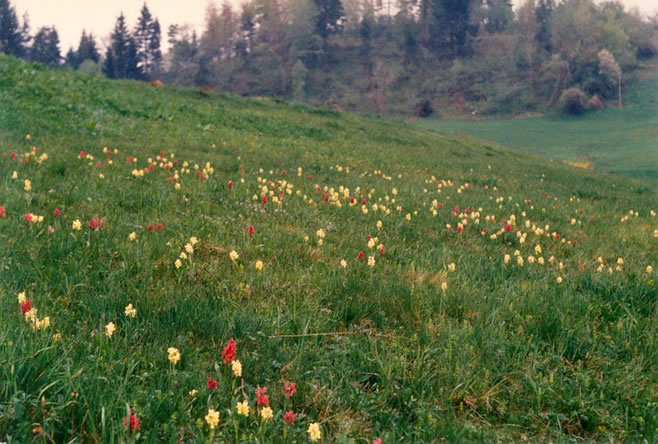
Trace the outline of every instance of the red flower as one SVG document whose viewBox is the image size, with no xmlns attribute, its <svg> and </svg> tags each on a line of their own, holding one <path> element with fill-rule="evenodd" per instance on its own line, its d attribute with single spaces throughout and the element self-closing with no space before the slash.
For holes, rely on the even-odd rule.
<svg viewBox="0 0 658 444">
<path fill-rule="evenodd" d="M 296 387 L 294 382 L 283 386 L 286 399 L 288 399 L 293 395 L 296 393 Z"/>
<path fill-rule="evenodd" d="M 155 227 L 156 231 L 162 231 L 164 227 L 162 223 L 157 223 Z"/>
<path fill-rule="evenodd" d="M 222 358 L 224 358 L 224 364 L 227 364 L 235 359 L 236 351 L 236 343 L 235 341 L 232 337 L 227 343 L 221 355 Z"/>
<path fill-rule="evenodd" d="M 256 390 L 257 400 L 257 405 L 260 406 L 264 406 L 269 407 L 270 403 L 269 402 L 269 397 L 265 394 L 267 391 L 267 387 L 263 387 Z"/>
<path fill-rule="evenodd" d="M 207 388 L 211 390 L 213 390 L 217 389 L 218 385 L 217 381 L 210 377 L 207 381 Z"/>
<path fill-rule="evenodd" d="M 232 190 L 233 186 L 233 182 L 229 180 L 227 186 L 229 190 Z"/>
<path fill-rule="evenodd" d="M 365 253 L 362 251 L 361 250 L 358 254 L 358 259 L 360 260 L 365 258 Z"/>
<path fill-rule="evenodd" d="M 91 218 L 88 224 L 88 227 L 91 229 L 100 229 L 103 224 L 103 220 L 99 218 L 96 219 L 92 218 Z"/>
<path fill-rule="evenodd" d="M 286 424 L 293 425 L 295 422 L 295 416 L 293 412 L 291 411 L 287 411 L 284 415 L 284 421 Z"/>
<path fill-rule="evenodd" d="M 383 246 L 381 246 L 380 251 L 379 249 L 381 255 L 385 255 L 385 247 Z"/>
<path fill-rule="evenodd" d="M 16 158 L 17 157 L 17 153 L 16 152 L 12 152 L 10 156 L 10 157 L 12 160 Z"/>
<path fill-rule="evenodd" d="M 134 157 L 132 156 L 127 156 L 126 159 L 126 163 L 132 163 L 134 161 Z"/>
<path fill-rule="evenodd" d="M 82 159 L 86 156 L 85 155 L 84 151 L 80 151 L 79 156 L 80 159 Z"/>
<path fill-rule="evenodd" d="M 141 422 L 139 418 L 132 412 L 130 412 L 130 416 L 128 417 L 124 417 L 123 420 L 124 425 L 127 429 L 129 432 L 138 431 L 139 431 L 141 426 Z"/>
<path fill-rule="evenodd" d="M 262 196 L 262 201 L 263 205 L 267 204 L 268 200 L 267 201 L 267 196 L 265 195 Z"/>
<path fill-rule="evenodd" d="M 101 168 L 102 164 L 101 161 L 98 161 L 96 165 L 97 168 Z"/>
<path fill-rule="evenodd" d="M 58 208 L 57 207 L 54 211 L 54 216 L 57 217 L 61 214 L 61 210 Z"/>
<path fill-rule="evenodd" d="M 31 300 L 27 300 L 25 303 L 21 304 L 21 313 L 24 314 L 29 311 L 31 310 Z"/>
<path fill-rule="evenodd" d="M 25 213 L 24 216 L 25 220 L 30 223 L 33 222 L 32 214 L 30 213 Z"/>
<path fill-rule="evenodd" d="M 2 218 L 6 217 L 6 211 L 4 207 L 5 206 L 0 206 L 0 218 Z"/>
<path fill-rule="evenodd" d="M 463 227 L 460 225 L 458 225 L 457 230 L 458 233 L 461 233 L 463 231 Z"/>
<path fill-rule="evenodd" d="M 578 270 L 581 271 L 583 271 L 585 268 L 586 267 L 582 264 L 578 266 Z"/>
<path fill-rule="evenodd" d="M 382 444 L 382 440 L 381 438 L 377 438 L 373 440 L 372 444 Z"/>
<path fill-rule="evenodd" d="M 254 228 L 253 225 L 250 225 L 248 229 L 248 234 L 249 236 L 253 236 L 254 232 Z"/>
<path fill-rule="evenodd" d="M 155 229 L 154 228 L 153 224 L 150 224 L 147 229 L 150 233 L 151 232 Z"/>
</svg>

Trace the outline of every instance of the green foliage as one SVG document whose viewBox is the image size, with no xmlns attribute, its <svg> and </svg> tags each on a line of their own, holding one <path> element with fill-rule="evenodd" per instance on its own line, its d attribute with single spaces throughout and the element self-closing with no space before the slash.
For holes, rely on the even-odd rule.
<svg viewBox="0 0 658 444">
<path fill-rule="evenodd" d="M 654 234 L 658 196 L 655 185 L 627 178 L 606 176 L 458 136 L 438 134 L 402 122 L 227 95 L 199 95 L 196 90 L 173 88 L 152 89 L 142 83 L 55 72 L 0 56 L 0 152 L 16 152 L 29 163 L 3 155 L 0 198 L 6 217 L 1 218 L 0 274 L 0 440 L 11 442 L 45 441 L 144 442 L 306 442 L 310 423 L 320 422 L 324 442 L 367 442 L 496 441 L 655 441 L 658 413 L 655 396 L 658 327 L 654 319 L 658 294 L 655 271 L 658 248 Z M 38 330 L 22 315 L 16 296 L 22 291 L 51 327 Z M 221 356 L 223 345 L 234 337 L 243 377 L 235 378 Z M 275 419 L 264 423 L 256 406 L 256 388 L 266 386 Z M 193 235 L 199 240 L 179 269 L 174 264 Z M 204 419 L 211 407 L 220 413 L 219 424 L 212 433 Z M 123 421 L 131 411 L 140 419 L 140 432 L 128 430 Z M 236 403 L 248 398 L 250 417 L 236 416 Z M 183 358 L 175 365 L 166 359 L 169 346 L 179 349 Z M 297 394 L 286 400 L 282 386 L 295 381 Z M 297 415 L 296 425 L 286 425 L 281 417 L 289 409 Z M 385 247 L 385 254 L 367 246 L 369 234 Z M 26 212 L 44 216 L 43 223 L 25 221 Z M 87 228 L 91 217 L 105 220 L 100 229 Z M 505 226 L 509 223 L 528 236 L 525 242 Z M 544 265 L 528 263 L 530 256 L 546 258 Z M 138 310 L 134 318 L 125 315 L 128 303 Z M 210 376 L 219 383 L 216 391 L 207 387 Z M 71 229 L 75 219 L 83 221 L 81 231 Z M 110 321 L 117 327 L 110 338 L 106 333 Z M 518 266 L 515 249 L 526 263 Z M 147 228 L 161 221 L 163 230 Z"/>
<path fill-rule="evenodd" d="M 562 112 L 573 115 L 577 115 L 583 113 L 586 109 L 587 98 L 584 92 L 577 88 L 570 88 L 563 91 L 559 100 L 559 106 Z"/>
</svg>

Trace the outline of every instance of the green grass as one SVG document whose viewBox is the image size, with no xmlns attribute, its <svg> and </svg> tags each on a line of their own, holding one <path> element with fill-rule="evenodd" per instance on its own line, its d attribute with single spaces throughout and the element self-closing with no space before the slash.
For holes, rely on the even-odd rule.
<svg viewBox="0 0 658 444">
<path fill-rule="evenodd" d="M 563 117 L 556 115 L 518 119 L 491 119 L 474 121 L 426 119 L 417 121 L 421 127 L 449 133 L 465 134 L 506 146 L 569 162 L 588 163 L 596 170 L 641 178 L 658 179 L 658 67 L 653 66 L 641 72 L 641 78 L 633 81 L 625 95 L 625 105 L 623 109 L 609 108 L 575 117 Z"/>
<path fill-rule="evenodd" d="M 144 84 L 58 72 L 0 57 L 0 199 L 7 216 L 0 219 L 0 442 L 216 441 L 306 442 L 309 425 L 319 422 L 323 442 L 383 442 L 603 440 L 658 440 L 658 343 L 656 270 L 658 266 L 658 193 L 655 183 L 603 175 L 457 136 L 439 134 L 399 122 L 275 102 L 220 95 L 202 96 L 192 89 L 154 89 Z M 243 377 L 234 377 L 220 355 L 228 339 L 235 338 Z M 50 317 L 50 327 L 39 329 L 22 315 L 16 297 L 24 291 L 41 320 Z M 265 423 L 256 404 L 256 388 L 267 386 L 274 419 Z M 130 433 L 122 423 L 129 407 L 141 421 L 141 431 Z M 179 269 L 174 265 L 192 236 L 199 240 Z M 219 411 L 219 423 L 212 433 L 204 419 L 210 408 Z M 179 348 L 182 358 L 175 366 L 166 358 L 168 347 Z M 236 402 L 249 399 L 250 416 L 237 416 Z M 298 393 L 286 400 L 282 385 L 294 381 Z M 297 415 L 292 427 L 281 420 L 288 409 Z M 104 219 L 101 229 L 87 228 L 91 217 Z M 26 222 L 25 213 L 43 216 L 43 222 Z M 134 319 L 124 315 L 128 303 L 138 310 Z M 110 338 L 104 333 L 110 321 L 118 328 Z M 219 383 L 216 391 L 205 387 L 211 376 Z M 132 174 L 150 166 L 154 169 L 140 177 Z M 367 236 L 378 237 L 371 250 Z M 162 231 L 146 228 L 160 223 Z"/>
</svg>

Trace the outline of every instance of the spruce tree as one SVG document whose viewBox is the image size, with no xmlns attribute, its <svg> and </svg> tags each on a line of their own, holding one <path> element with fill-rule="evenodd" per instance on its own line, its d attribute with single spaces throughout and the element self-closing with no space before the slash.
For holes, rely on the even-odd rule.
<svg viewBox="0 0 658 444">
<path fill-rule="evenodd" d="M 23 29 L 19 28 L 19 24 L 16 13 L 15 8 L 11 6 L 9 0 L 0 0 L 0 52 L 17 57 L 24 57 L 26 53 L 25 39 L 29 37 L 24 34 L 27 30 L 25 22 Z"/>
<path fill-rule="evenodd" d="M 55 27 L 41 27 L 34 37 L 29 56 L 30 60 L 42 63 L 52 68 L 59 66 L 61 59 L 61 55 L 59 45 L 59 38 Z"/>
<path fill-rule="evenodd" d="M 100 54 L 97 48 L 95 39 L 92 33 L 88 34 L 83 30 L 79 44 L 77 52 L 77 56 L 80 64 L 86 60 L 91 60 L 97 63 L 100 61 Z"/>
<path fill-rule="evenodd" d="M 141 70 L 147 77 L 160 69 L 162 61 L 161 44 L 161 29 L 158 20 L 153 18 L 146 4 L 144 4 L 134 33 L 134 38 L 136 47 L 138 63 Z"/>
<path fill-rule="evenodd" d="M 107 50 L 103 71 L 108 78 L 126 78 L 141 79 L 144 77 L 138 62 L 136 44 L 125 23 L 125 18 L 122 13 L 118 18 L 114 30 L 111 35 L 111 43 Z"/>
</svg>

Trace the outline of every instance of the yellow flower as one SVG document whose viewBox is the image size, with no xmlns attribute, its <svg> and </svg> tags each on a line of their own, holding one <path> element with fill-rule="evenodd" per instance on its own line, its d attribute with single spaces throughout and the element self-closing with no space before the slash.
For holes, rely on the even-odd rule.
<svg viewBox="0 0 658 444">
<path fill-rule="evenodd" d="M 27 179 L 25 179 L 24 184 L 24 190 L 26 191 L 30 191 L 31 189 L 31 181 Z"/>
<path fill-rule="evenodd" d="M 411 220 L 411 214 L 409 213 L 407 213 L 405 217 L 406 220 L 409 221 Z"/>
<path fill-rule="evenodd" d="M 137 236 L 135 232 L 131 232 L 128 237 L 129 241 L 133 241 L 136 240 Z"/>
<path fill-rule="evenodd" d="M 452 263 L 448 265 L 448 269 L 450 272 L 454 272 L 456 269 L 456 264 L 454 263 Z"/>
<path fill-rule="evenodd" d="M 191 237 L 190 240 L 190 244 L 191 242 L 192 246 L 196 245 L 198 243 L 198 239 L 195 237 Z"/>
<path fill-rule="evenodd" d="M 619 265 L 623 265 L 624 263 L 624 262 L 623 258 L 619 257 L 617 260 L 617 264 Z"/>
<path fill-rule="evenodd" d="M 653 271 L 653 269 L 651 265 L 648 265 L 646 268 L 646 272 L 647 274 L 651 274 Z"/>
<path fill-rule="evenodd" d="M 320 439 L 321 439 L 322 435 L 320 427 L 320 426 L 317 422 L 309 425 L 307 432 L 311 441 L 316 441 Z"/>
<path fill-rule="evenodd" d="M 347 263 L 346 260 L 342 259 L 341 258 L 340 265 L 342 268 L 346 268 L 347 267 Z"/>
<path fill-rule="evenodd" d="M 504 263 L 506 264 L 510 262 L 511 258 L 509 254 L 505 254 L 504 259 Z"/>
<path fill-rule="evenodd" d="M 563 282 L 563 278 L 560 276 L 559 275 L 556 279 L 556 282 L 559 284 Z"/>
<path fill-rule="evenodd" d="M 81 220 L 77 219 L 73 221 L 72 225 L 72 229 L 76 231 L 80 231 L 82 228 Z"/>
<path fill-rule="evenodd" d="M 178 269 L 182 267 L 182 263 L 180 259 L 176 259 L 176 261 L 174 263 L 175 267 Z"/>
<path fill-rule="evenodd" d="M 249 401 L 245 400 L 242 402 L 238 402 L 236 406 L 237 410 L 237 414 L 243 416 L 249 416 L 249 407 L 248 402 Z"/>
<path fill-rule="evenodd" d="M 187 253 L 192 254 L 194 250 L 193 245 L 191 243 L 187 243 L 184 248 Z"/>
<path fill-rule="evenodd" d="M 273 413 L 272 409 L 269 406 L 262 409 L 261 410 L 261 418 L 266 421 L 273 419 Z"/>
<path fill-rule="evenodd" d="M 257 262 L 256 260 L 255 266 L 256 270 L 261 271 L 263 268 L 263 262 L 259 260 Z"/>
<path fill-rule="evenodd" d="M 446 292 L 448 288 L 448 286 L 447 282 L 442 282 L 441 286 L 441 290 L 444 292 Z"/>
<path fill-rule="evenodd" d="M 168 360 L 174 365 L 176 365 L 179 361 L 181 359 L 181 355 L 179 350 L 178 349 L 173 347 L 169 347 L 167 350 L 168 356 Z"/>
<path fill-rule="evenodd" d="M 237 377 L 241 377 L 242 375 L 242 366 L 240 361 L 238 360 L 233 360 L 231 363 L 232 371 L 234 376 Z"/>
<path fill-rule="evenodd" d="M 62 337 L 61 333 L 55 333 L 53 336 L 53 342 L 59 342 L 57 341 L 61 340 L 61 336 Z"/>
<path fill-rule="evenodd" d="M 132 318 L 133 318 L 136 316 L 137 310 L 133 307 L 132 303 L 130 304 L 128 304 L 125 308 L 125 316 Z"/>
<path fill-rule="evenodd" d="M 111 337 L 114 333 L 116 329 L 116 327 L 114 323 L 112 321 L 105 326 L 105 330 L 104 334 L 108 337 Z"/>
<path fill-rule="evenodd" d="M 368 266 L 373 267 L 375 266 L 375 257 L 373 256 L 369 256 L 368 259 Z"/>
<path fill-rule="evenodd" d="M 381 221 L 382 220 L 378 220 L 376 224 L 377 229 L 382 229 L 383 225 Z"/>
<path fill-rule="evenodd" d="M 186 260 L 187 258 L 187 254 L 185 252 L 181 252 L 179 256 L 180 259 L 182 260 Z"/>
<path fill-rule="evenodd" d="M 219 421 L 219 414 L 216 410 L 212 409 L 209 409 L 207 415 L 205 416 L 205 420 L 208 425 L 209 425 L 210 429 L 213 429 L 218 425 Z"/>
<path fill-rule="evenodd" d="M 239 258 L 239 254 L 234 250 L 232 250 L 229 254 L 230 259 L 235 262 Z"/>
<path fill-rule="evenodd" d="M 18 174 L 17 171 L 13 171 L 11 178 L 13 179 L 17 179 L 18 178 Z"/>
<path fill-rule="evenodd" d="M 194 397 L 198 394 L 198 390 L 197 389 L 193 389 L 188 392 L 189 396 Z"/>
<path fill-rule="evenodd" d="M 26 297 L 25 292 L 22 292 L 18 293 L 18 303 L 20 304 L 24 304 L 26 301 Z"/>
<path fill-rule="evenodd" d="M 325 235 L 325 233 L 323 229 L 319 229 L 316 233 L 316 234 L 319 239 L 324 239 Z"/>
</svg>

